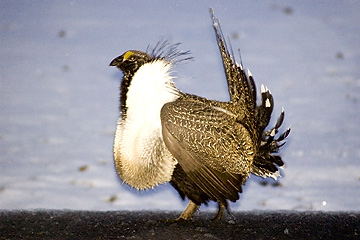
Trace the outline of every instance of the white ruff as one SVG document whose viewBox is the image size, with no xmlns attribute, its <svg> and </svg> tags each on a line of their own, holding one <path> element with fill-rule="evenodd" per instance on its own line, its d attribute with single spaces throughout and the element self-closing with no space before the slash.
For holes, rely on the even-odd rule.
<svg viewBox="0 0 360 240">
<path fill-rule="evenodd" d="M 124 182 L 137 189 L 144 189 L 151 188 L 161 183 L 170 181 L 176 161 L 165 146 L 162 136 L 160 113 L 162 107 L 165 103 L 173 101 L 178 98 L 177 90 L 173 84 L 172 79 L 170 75 L 171 65 L 163 60 L 158 60 L 153 62 L 143 65 L 134 75 L 128 90 L 126 104 L 127 110 L 125 119 L 119 119 L 114 142 L 114 156 L 117 171 Z"/>
</svg>

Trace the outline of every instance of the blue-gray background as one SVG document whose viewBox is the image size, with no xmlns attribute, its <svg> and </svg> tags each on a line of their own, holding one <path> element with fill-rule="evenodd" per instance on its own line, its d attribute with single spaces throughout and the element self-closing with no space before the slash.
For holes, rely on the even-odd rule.
<svg viewBox="0 0 360 240">
<path fill-rule="evenodd" d="M 163 38 L 170 39 L 173 43 L 181 42 L 180 50 L 190 50 L 195 60 L 175 66 L 176 85 L 183 91 L 219 100 L 228 100 L 226 84 L 209 14 L 209 7 L 213 7 L 222 24 L 224 34 L 230 38 L 234 49 L 241 48 L 243 64 L 253 72 L 258 88 L 262 82 L 271 90 L 275 98 L 274 122 L 283 105 L 286 111 L 285 128 L 291 124 L 292 132 L 282 154 L 286 164 L 278 185 L 254 176 L 249 179 L 240 200 L 231 206 L 233 210 L 271 209 L 304 210 L 359 210 L 360 188 L 360 146 L 359 142 L 360 102 L 360 2 L 354 1 L 185 1 L 0 1 L 0 209 L 35 209 L 40 208 L 65 209 L 113 210 L 122 209 L 137 210 L 141 209 L 182 210 L 185 204 L 168 184 L 140 193 L 122 184 L 117 178 L 112 161 L 112 141 L 118 115 L 119 83 L 122 75 L 117 69 L 107 66 L 111 60 L 129 49 L 145 50 L 149 44 L 154 45 Z M 202 209 L 215 209 L 213 204 Z"/>
</svg>

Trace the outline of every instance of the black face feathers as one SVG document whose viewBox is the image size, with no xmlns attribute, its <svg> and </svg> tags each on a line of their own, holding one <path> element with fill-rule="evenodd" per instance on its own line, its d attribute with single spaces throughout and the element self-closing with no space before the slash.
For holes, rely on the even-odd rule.
<svg viewBox="0 0 360 240">
<path fill-rule="evenodd" d="M 153 60 L 153 57 L 146 53 L 140 51 L 134 50 L 129 50 L 120 56 L 114 59 L 110 64 L 110 66 L 115 66 L 117 67 L 126 74 L 129 73 L 133 74 L 134 73 L 144 64 L 149 61 Z"/>
<path fill-rule="evenodd" d="M 111 61 L 110 66 L 115 66 L 119 68 L 124 74 L 129 75 L 133 75 L 140 67 L 146 63 L 157 60 L 165 60 L 171 63 L 176 63 L 187 60 L 192 59 L 192 57 L 187 55 L 189 55 L 191 51 L 179 51 L 178 47 L 180 43 L 171 44 L 165 40 L 161 40 L 152 48 L 148 46 L 145 53 L 137 50 L 130 50 L 125 52 L 125 53 Z"/>
</svg>

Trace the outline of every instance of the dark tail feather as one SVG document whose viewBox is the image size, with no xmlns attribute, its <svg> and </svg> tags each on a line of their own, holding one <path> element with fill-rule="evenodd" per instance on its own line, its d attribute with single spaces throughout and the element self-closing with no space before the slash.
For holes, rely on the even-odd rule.
<svg viewBox="0 0 360 240">
<path fill-rule="evenodd" d="M 252 115 L 256 106 L 256 91 L 255 84 L 251 74 L 249 70 L 247 76 L 243 68 L 242 64 L 238 64 L 235 59 L 232 49 L 228 47 L 221 29 L 220 23 L 219 19 L 215 17 L 213 9 L 211 7 L 210 12 L 213 23 L 213 26 L 218 44 L 220 52 L 223 62 L 224 70 L 226 77 L 231 101 L 236 102 L 240 105 L 240 109 L 243 111 L 248 111 Z"/>
<path fill-rule="evenodd" d="M 245 72 L 242 65 L 236 62 L 231 46 L 229 50 L 221 29 L 219 19 L 214 16 L 214 10 L 210 8 L 210 12 L 217 41 L 222 59 L 228 86 L 231 101 L 237 104 L 239 111 L 243 115 L 248 119 L 241 121 L 250 131 L 254 140 L 258 143 L 258 148 L 254 160 L 252 168 L 252 173 L 264 177 L 269 176 L 275 178 L 280 175 L 276 166 L 283 166 L 284 164 L 280 156 L 274 155 L 284 143 L 281 142 L 289 135 L 290 129 L 287 130 L 277 138 L 275 139 L 277 133 L 284 120 L 284 112 L 283 110 L 274 127 L 266 131 L 265 130 L 269 123 L 273 109 L 274 101 L 270 91 L 262 85 L 261 88 L 261 104 L 256 107 L 256 88 L 254 80 L 250 71 Z"/>
<path fill-rule="evenodd" d="M 260 133 L 262 133 L 269 123 L 270 121 L 271 115 L 273 110 L 274 102 L 273 98 L 269 89 L 268 89 L 263 85 L 261 85 L 261 105 L 257 107 L 256 112 L 256 118 L 258 122 L 259 130 Z"/>
<path fill-rule="evenodd" d="M 274 127 L 262 133 L 261 142 L 258 150 L 255 156 L 254 161 L 252 167 L 252 173 L 259 176 L 264 177 L 271 177 L 275 179 L 280 175 L 277 167 L 283 167 L 284 163 L 280 156 L 273 154 L 278 152 L 281 147 L 286 143 L 282 142 L 290 133 L 290 127 L 276 138 L 275 138 L 277 133 L 283 122 L 284 118 L 284 111 L 283 109 Z M 263 104 L 259 107 L 259 115 L 265 118 L 258 120 L 263 124 L 269 121 L 268 117 L 268 111 L 260 109 Z"/>
</svg>

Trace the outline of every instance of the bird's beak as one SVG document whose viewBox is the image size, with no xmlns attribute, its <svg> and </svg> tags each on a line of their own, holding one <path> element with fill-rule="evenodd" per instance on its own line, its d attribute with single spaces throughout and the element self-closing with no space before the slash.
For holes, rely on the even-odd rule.
<svg viewBox="0 0 360 240">
<path fill-rule="evenodd" d="M 116 58 L 111 61 L 110 66 L 115 66 L 119 68 L 124 59 L 122 54 L 121 56 L 120 56 Z"/>
</svg>

